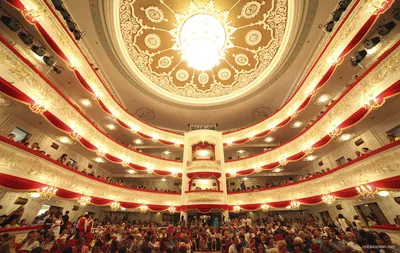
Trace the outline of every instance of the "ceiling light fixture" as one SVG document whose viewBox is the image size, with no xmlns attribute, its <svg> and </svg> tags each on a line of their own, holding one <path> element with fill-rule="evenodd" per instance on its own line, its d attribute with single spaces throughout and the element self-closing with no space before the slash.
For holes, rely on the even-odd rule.
<svg viewBox="0 0 400 253">
<path fill-rule="evenodd" d="M 164 178 L 162 178 L 161 181 L 165 182 L 167 180 Z"/>
<path fill-rule="evenodd" d="M 135 142 L 134 143 L 137 145 L 143 144 L 143 141 L 141 139 L 137 139 L 133 141 Z"/>
<path fill-rule="evenodd" d="M 93 105 L 92 101 L 90 99 L 86 98 L 83 98 L 79 100 L 80 104 L 85 107 L 88 108 L 92 107 Z"/>
<path fill-rule="evenodd" d="M 281 168 L 276 168 L 272 170 L 274 173 L 278 173 L 284 170 Z"/>
<path fill-rule="evenodd" d="M 171 154 L 171 151 L 167 150 L 162 152 L 167 155 Z"/>
<path fill-rule="evenodd" d="M 75 144 L 75 143 L 72 139 L 67 136 L 55 136 L 55 139 L 64 144 Z"/>
<path fill-rule="evenodd" d="M 127 172 L 130 174 L 134 174 L 136 172 L 132 169 L 129 169 Z"/>
<path fill-rule="evenodd" d="M 318 157 L 314 155 L 313 155 L 309 155 L 302 160 L 307 161 L 313 161 Z"/>
<path fill-rule="evenodd" d="M 294 122 L 291 126 L 291 128 L 299 128 L 305 123 L 302 121 L 298 121 Z"/>
<path fill-rule="evenodd" d="M 98 163 L 105 163 L 105 160 L 101 157 L 97 157 L 93 158 L 93 162 L 94 161 Z"/>
<path fill-rule="evenodd" d="M 110 130 L 116 130 L 117 127 L 113 124 L 107 124 L 105 125 L 107 129 L 108 128 Z"/>
<path fill-rule="evenodd" d="M 200 156 L 207 156 L 209 154 L 208 150 L 200 150 L 199 153 Z"/>
<path fill-rule="evenodd" d="M 349 141 L 353 136 L 353 134 L 348 133 L 344 133 L 340 135 L 339 139 L 342 141 Z"/>
<path fill-rule="evenodd" d="M 242 154 L 246 152 L 243 150 L 238 150 L 237 153 L 238 153 Z"/>
<path fill-rule="evenodd" d="M 245 181 L 249 179 L 246 177 L 243 178 Z"/>
<path fill-rule="evenodd" d="M 175 13 L 175 17 L 177 21 L 176 27 L 168 32 L 175 38 L 175 42 L 173 49 L 182 51 L 182 60 L 187 61 L 190 66 L 200 71 L 210 70 L 219 63 L 219 60 L 224 58 L 226 49 L 231 48 L 233 44 L 230 39 L 231 36 L 237 29 L 229 25 L 228 16 L 230 11 L 220 12 L 214 6 L 214 2 L 211 0 L 202 8 L 198 7 L 194 2 L 190 1 L 189 8 L 186 14 L 181 14 Z"/>
<path fill-rule="evenodd" d="M 331 99 L 330 95 L 326 94 L 324 94 L 320 95 L 315 101 L 315 104 L 320 105 L 324 105 L 328 103 L 329 103 L 330 99 Z"/>
<path fill-rule="evenodd" d="M 378 193 L 377 194 L 382 197 L 386 197 L 390 195 L 390 192 L 388 191 L 378 191 Z"/>
</svg>

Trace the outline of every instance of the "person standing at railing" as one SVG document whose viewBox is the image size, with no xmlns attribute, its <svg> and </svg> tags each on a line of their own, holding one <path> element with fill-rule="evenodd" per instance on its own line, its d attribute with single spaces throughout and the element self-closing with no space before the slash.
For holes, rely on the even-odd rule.
<svg viewBox="0 0 400 253">
<path fill-rule="evenodd" d="M 14 211 L 10 213 L 1 225 L 1 227 L 3 227 L 7 226 L 7 225 L 12 223 L 13 220 L 16 220 L 16 223 L 18 223 L 22 216 L 24 212 L 24 208 L 25 207 L 21 206 Z"/>
</svg>

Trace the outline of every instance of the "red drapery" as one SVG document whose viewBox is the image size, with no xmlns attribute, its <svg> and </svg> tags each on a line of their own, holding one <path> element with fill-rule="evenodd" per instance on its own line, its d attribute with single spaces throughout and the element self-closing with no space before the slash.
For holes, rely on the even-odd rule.
<svg viewBox="0 0 400 253">
<path fill-rule="evenodd" d="M 221 173 L 217 172 L 194 172 L 190 173 L 187 173 L 187 177 L 190 179 L 196 178 L 205 179 L 212 178 L 216 178 L 216 179 L 221 177 Z"/>
<path fill-rule="evenodd" d="M 207 142 L 202 142 L 204 143 L 200 143 L 193 145 L 192 146 L 192 153 L 193 153 L 197 150 L 207 150 L 205 149 L 211 150 L 215 152 L 215 145 L 213 144 L 211 144 Z"/>
</svg>

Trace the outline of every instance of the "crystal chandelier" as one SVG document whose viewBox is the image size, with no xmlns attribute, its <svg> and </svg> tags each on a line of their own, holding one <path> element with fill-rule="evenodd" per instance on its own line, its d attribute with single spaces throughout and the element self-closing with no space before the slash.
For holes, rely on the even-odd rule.
<svg viewBox="0 0 400 253">
<path fill-rule="evenodd" d="M 258 173 L 262 171 L 262 167 L 260 165 L 256 165 L 254 168 L 254 170 L 257 174 Z"/>
<path fill-rule="evenodd" d="M 331 137 L 337 137 L 341 135 L 341 129 L 339 129 L 335 127 L 334 129 L 333 127 L 333 130 L 327 134 Z"/>
<path fill-rule="evenodd" d="M 371 110 L 379 108 L 380 106 L 378 98 L 375 98 L 371 99 L 364 103 L 363 107 L 366 108 L 366 109 Z"/>
<path fill-rule="evenodd" d="M 148 174 L 152 174 L 154 171 L 154 167 L 150 166 L 146 168 L 148 169 L 147 170 Z"/>
<path fill-rule="evenodd" d="M 130 163 L 129 159 L 128 158 L 124 158 L 123 160 L 122 158 L 122 163 L 120 164 L 124 167 L 128 167 Z"/>
<path fill-rule="evenodd" d="M 171 172 L 171 176 L 173 177 L 177 177 L 178 175 L 178 171 L 174 170 Z"/>
<path fill-rule="evenodd" d="M 367 184 L 363 184 L 361 185 L 356 187 L 356 189 L 359 195 L 360 195 L 364 198 L 374 198 L 374 194 L 377 192 L 373 190 L 372 187 Z"/>
<path fill-rule="evenodd" d="M 279 161 L 280 166 L 284 166 L 288 164 L 288 162 L 286 158 L 284 158 L 280 160 Z"/>
<path fill-rule="evenodd" d="M 54 196 L 58 190 L 57 188 L 50 186 L 46 186 L 42 188 L 39 191 L 31 193 L 31 197 L 34 198 L 40 198 L 42 200 L 47 200 Z"/>
<path fill-rule="evenodd" d="M 176 207 L 172 206 L 171 205 L 168 209 L 169 213 L 173 214 L 176 213 Z"/>
<path fill-rule="evenodd" d="M 91 200 L 91 197 L 89 196 L 82 196 L 77 200 L 81 206 L 85 206 L 89 204 Z"/>
<path fill-rule="evenodd" d="M 294 200 L 290 202 L 290 207 L 293 209 L 299 209 L 300 205 L 301 205 L 300 202 L 296 201 L 298 200 Z"/>
<path fill-rule="evenodd" d="M 41 114 L 45 112 L 46 110 L 46 108 L 44 106 L 37 102 L 36 102 L 32 105 L 30 105 L 31 110 L 35 113 L 37 114 Z"/>
<path fill-rule="evenodd" d="M 239 205 L 235 205 L 233 208 L 233 210 L 235 213 L 239 213 L 241 209 Z"/>
<path fill-rule="evenodd" d="M 263 212 L 268 212 L 270 207 L 269 206 L 269 205 L 264 203 L 264 204 L 261 205 L 261 208 Z"/>
<path fill-rule="evenodd" d="M 106 152 L 106 150 L 104 148 L 100 147 L 96 150 L 96 154 L 101 157 L 105 156 Z"/>
<path fill-rule="evenodd" d="M 330 194 L 326 194 L 328 195 L 323 195 L 322 198 L 323 202 L 328 205 L 330 205 L 335 202 L 336 199 L 335 196 L 334 196 Z"/>
<path fill-rule="evenodd" d="M 115 201 L 110 204 L 111 209 L 115 211 L 116 210 L 120 209 L 120 203 Z"/>
<path fill-rule="evenodd" d="M 148 208 L 148 206 L 144 204 L 143 204 L 139 207 L 140 213 L 145 214 L 147 212 Z"/>
</svg>

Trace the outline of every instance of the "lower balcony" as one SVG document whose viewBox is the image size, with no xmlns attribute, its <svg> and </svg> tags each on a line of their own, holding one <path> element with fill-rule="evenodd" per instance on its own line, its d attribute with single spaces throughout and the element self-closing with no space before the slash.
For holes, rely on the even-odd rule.
<svg viewBox="0 0 400 253">
<path fill-rule="evenodd" d="M 193 191 L 186 191 L 185 193 L 187 202 L 190 203 L 209 203 L 222 202 L 223 200 L 223 191 L 215 190 L 197 190 Z"/>
</svg>

